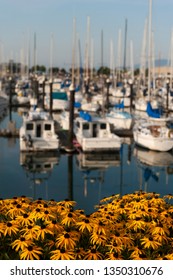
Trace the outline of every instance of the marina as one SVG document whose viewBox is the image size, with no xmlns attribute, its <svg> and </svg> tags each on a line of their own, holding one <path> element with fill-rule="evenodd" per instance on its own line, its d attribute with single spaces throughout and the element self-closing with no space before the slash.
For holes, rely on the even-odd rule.
<svg viewBox="0 0 173 280">
<path fill-rule="evenodd" d="M 3 1 L 2 6 L 0 48 L 0 238 L 0 260 L 134 260 L 173 260 L 173 96 L 173 32 L 171 28 L 173 3 L 164 1 L 88 1 L 68 1 L 41 2 L 33 1 L 27 6 L 21 1 Z M 14 275 L 58 275 L 92 277 L 99 273 L 105 276 L 112 275 L 154 275 L 168 279 L 165 262 L 158 265 L 145 263 L 110 267 L 106 264 L 96 267 L 91 261 L 91 267 L 86 269 L 81 265 L 71 273 L 70 263 L 61 270 L 61 265 L 56 269 L 48 262 L 39 269 L 21 268 L 18 262 L 13 270 L 8 268 L 8 277 Z"/>
<path fill-rule="evenodd" d="M 64 149 L 58 151 L 48 152 L 29 153 L 29 154 L 20 152 L 19 137 L 0 137 L 0 156 L 1 198 L 10 198 L 23 195 L 34 199 L 41 198 L 48 200 L 52 199 L 60 201 L 68 198 L 77 202 L 77 207 L 85 210 L 88 214 L 93 212 L 96 206 L 103 197 L 107 197 L 113 194 L 118 194 L 122 195 L 141 190 L 149 192 L 155 192 L 164 195 L 172 193 L 173 177 L 173 152 L 163 152 L 150 151 L 140 148 L 134 144 L 133 137 L 121 137 L 122 141 L 122 146 L 120 150 L 110 153 L 83 153 L 81 150 L 74 153 L 66 153 Z M 11 113 L 11 118 L 18 130 L 22 124 L 22 117 L 16 108 Z M 0 129 L 2 130 L 6 128 L 9 122 L 9 114 L 0 122 Z M 60 130 L 61 138 L 67 141 L 67 132 Z"/>
</svg>

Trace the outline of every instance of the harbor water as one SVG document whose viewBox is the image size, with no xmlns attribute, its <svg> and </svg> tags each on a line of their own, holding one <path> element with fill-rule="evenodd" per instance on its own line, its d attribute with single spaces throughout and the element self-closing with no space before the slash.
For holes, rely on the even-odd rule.
<svg viewBox="0 0 173 280">
<path fill-rule="evenodd" d="M 91 213 L 99 203 L 100 199 L 116 194 L 122 195 L 141 190 L 149 192 L 154 192 L 158 193 L 162 196 L 173 192 L 173 152 L 160 153 L 142 149 L 134 145 L 132 138 L 124 138 L 122 147 L 120 153 L 99 155 L 76 153 L 72 155 L 64 153 L 41 153 L 36 155 L 30 154 L 20 153 L 19 142 L 18 137 L 0 137 L 0 197 L 4 199 L 23 195 L 35 199 L 40 198 L 48 200 L 53 199 L 57 201 L 68 199 L 76 201 L 76 208 L 80 209 L 84 209 L 87 214 Z M 13 111 L 10 117 L 16 124 L 18 129 L 22 122 L 22 117 L 18 111 Z M 0 123 L 0 128 L 7 128 L 9 120 L 9 114 Z"/>
</svg>

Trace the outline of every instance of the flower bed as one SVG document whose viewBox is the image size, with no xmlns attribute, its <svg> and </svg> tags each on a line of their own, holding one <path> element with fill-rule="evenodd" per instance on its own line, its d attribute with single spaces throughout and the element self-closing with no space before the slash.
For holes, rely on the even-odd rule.
<svg viewBox="0 0 173 280">
<path fill-rule="evenodd" d="M 151 193 L 139 192 L 122 196 L 114 195 L 103 199 L 91 215 L 86 215 L 83 210 L 76 209 L 76 202 L 67 200 L 57 202 L 53 200 L 47 201 L 40 199 L 34 201 L 26 197 L 16 197 L 9 199 L 0 199 L 0 259 L 20 260 L 33 260 L 37 259 L 46 260 L 118 260 L 122 259 L 127 260 L 140 260 L 144 259 L 161 260 L 166 259 L 173 260 L 173 207 L 169 200 L 173 198 L 172 194 L 161 198 L 159 194 Z"/>
</svg>

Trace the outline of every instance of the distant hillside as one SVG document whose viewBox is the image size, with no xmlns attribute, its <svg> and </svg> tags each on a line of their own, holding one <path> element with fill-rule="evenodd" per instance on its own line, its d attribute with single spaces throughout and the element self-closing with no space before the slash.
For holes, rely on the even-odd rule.
<svg viewBox="0 0 173 280">
<path fill-rule="evenodd" d="M 155 67 L 169 66 L 168 65 L 168 60 L 166 59 L 158 59 L 156 60 L 155 61 Z M 135 67 L 136 69 L 140 68 L 140 64 L 136 64 Z"/>
</svg>

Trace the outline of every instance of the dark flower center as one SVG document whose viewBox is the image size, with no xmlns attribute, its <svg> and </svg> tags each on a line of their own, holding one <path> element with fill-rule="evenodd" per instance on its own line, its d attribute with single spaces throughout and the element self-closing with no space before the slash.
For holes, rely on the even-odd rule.
<svg viewBox="0 0 173 280">
<path fill-rule="evenodd" d="M 91 249 L 91 253 L 95 254 L 96 253 L 96 249 Z"/>
<path fill-rule="evenodd" d="M 68 216 L 70 218 L 74 217 L 73 216 L 72 213 L 69 213 Z"/>
<path fill-rule="evenodd" d="M 32 246 L 28 246 L 28 251 L 32 251 L 33 249 L 33 247 Z"/>
<path fill-rule="evenodd" d="M 7 227 L 12 227 L 12 223 L 8 222 L 7 225 Z"/>
<path fill-rule="evenodd" d="M 70 235 L 67 233 L 65 233 L 64 236 L 66 239 L 70 238 Z"/>
<path fill-rule="evenodd" d="M 65 253 L 65 249 L 63 248 L 61 248 L 60 251 L 61 253 Z"/>
<path fill-rule="evenodd" d="M 21 236 L 20 241 L 25 241 L 25 239 L 26 238 L 22 237 Z"/>
<path fill-rule="evenodd" d="M 16 207 L 18 208 L 21 208 L 21 205 L 19 204 L 18 203 Z"/>
<path fill-rule="evenodd" d="M 28 218 L 28 214 L 25 213 L 23 216 L 24 218 Z"/>
</svg>

